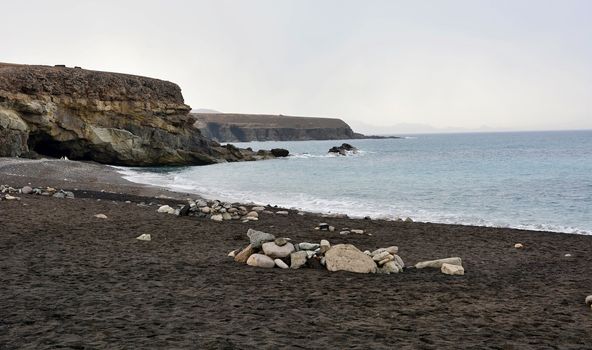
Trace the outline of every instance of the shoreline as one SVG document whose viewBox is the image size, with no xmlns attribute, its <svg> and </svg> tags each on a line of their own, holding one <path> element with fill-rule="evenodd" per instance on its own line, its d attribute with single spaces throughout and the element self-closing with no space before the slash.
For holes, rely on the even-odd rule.
<svg viewBox="0 0 592 350">
<path fill-rule="evenodd" d="M 592 292 L 592 236 L 472 226 L 321 217 L 313 214 L 298 215 L 292 210 L 287 216 L 261 212 L 259 220 L 246 223 L 236 220 L 217 222 L 209 219 L 157 213 L 158 204 L 186 203 L 186 195 L 138 185 L 119 179 L 114 170 L 88 163 L 65 161 L 34 162 L 0 159 L 0 184 L 78 188 L 73 199 L 19 193 L 20 200 L 0 200 L 0 315 L 0 347 L 4 349 L 72 347 L 79 348 L 283 348 L 298 344 L 308 348 L 364 348 L 389 349 L 395 344 L 404 348 L 447 349 L 462 347 L 521 349 L 536 348 L 584 348 L 592 342 L 590 310 L 583 301 Z M 255 268 L 237 263 L 226 254 L 249 243 L 246 233 L 249 228 L 292 239 L 296 242 L 327 240 L 332 244 L 352 244 L 362 250 L 394 245 L 407 266 L 423 260 L 460 256 L 467 271 L 464 276 L 447 276 L 435 270 L 411 270 L 389 275 L 348 273 L 309 268 L 291 270 Z M 314 230 L 321 221 L 337 227 L 336 232 Z M 344 227 L 361 229 L 370 234 L 339 234 Z M 148 233 L 153 237 L 150 242 L 138 241 L 136 237 Z M 514 249 L 514 243 L 524 244 L 524 249 Z M 94 217 L 103 213 L 107 219 Z"/>
</svg>

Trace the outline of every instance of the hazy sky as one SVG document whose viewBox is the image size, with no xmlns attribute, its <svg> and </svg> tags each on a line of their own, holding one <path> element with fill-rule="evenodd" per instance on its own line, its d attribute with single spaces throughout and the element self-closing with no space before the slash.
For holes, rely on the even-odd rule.
<svg viewBox="0 0 592 350">
<path fill-rule="evenodd" d="M 592 128 L 592 1 L 440 0 L 429 1 L 329 0 L 143 1 L 18 1 L 0 0 L 2 10 L 0 62 L 78 66 L 90 69 L 145 75 L 179 83 L 187 103 L 194 108 L 211 108 L 226 112 L 261 113 L 340 117 L 348 121 L 387 126 L 402 123 L 419 123 L 442 127 L 541 129 Z"/>
</svg>

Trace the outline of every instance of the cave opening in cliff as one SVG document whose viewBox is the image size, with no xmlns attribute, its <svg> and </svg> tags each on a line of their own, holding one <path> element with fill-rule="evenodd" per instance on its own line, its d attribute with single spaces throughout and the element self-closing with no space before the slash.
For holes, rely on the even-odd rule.
<svg viewBox="0 0 592 350">
<path fill-rule="evenodd" d="M 29 134 L 28 144 L 29 150 L 43 156 L 55 158 L 69 157 L 69 159 L 86 160 L 90 160 L 88 153 L 81 149 L 80 144 L 72 141 L 57 141 L 50 136 L 44 133 L 35 133 L 30 135 Z"/>
</svg>

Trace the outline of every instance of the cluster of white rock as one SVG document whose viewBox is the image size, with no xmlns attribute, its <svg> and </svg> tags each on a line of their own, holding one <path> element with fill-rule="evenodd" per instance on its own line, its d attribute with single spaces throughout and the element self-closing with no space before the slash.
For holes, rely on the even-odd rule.
<svg viewBox="0 0 592 350">
<path fill-rule="evenodd" d="M 20 197 L 16 197 L 17 194 L 51 196 L 57 198 L 75 198 L 74 193 L 70 191 L 58 190 L 54 188 L 50 187 L 42 188 L 33 188 L 29 186 L 25 186 L 21 188 L 16 188 L 6 185 L 0 185 L 0 200 L 20 200 Z"/>
<path fill-rule="evenodd" d="M 261 213 L 286 216 L 290 213 L 285 210 L 272 211 L 262 206 L 253 206 L 249 208 L 241 204 L 235 203 L 222 202 L 218 200 L 207 201 L 203 199 L 193 200 L 189 199 L 187 204 L 179 204 L 177 208 L 166 205 L 160 206 L 157 211 L 160 213 L 166 213 L 179 216 L 193 216 L 207 218 L 219 222 L 233 220 L 241 220 L 242 222 L 257 221 Z"/>
<path fill-rule="evenodd" d="M 377 249 L 373 251 L 367 250 L 363 252 L 353 245 L 349 244 L 342 244 L 332 245 L 325 238 L 318 243 L 303 242 L 299 243 L 292 243 L 291 239 L 282 237 L 278 238 L 269 233 L 249 229 L 247 233 L 250 243 L 244 248 L 231 251 L 228 256 L 233 257 L 236 262 L 242 263 L 252 266 L 266 268 L 297 269 L 304 266 L 314 268 L 325 268 L 330 271 L 347 271 L 357 273 L 378 273 L 387 274 L 403 272 L 406 268 L 402 259 L 398 254 L 398 246 L 392 246 Z M 464 275 L 464 270 L 461 259 L 457 257 L 419 262 L 413 267 L 417 269 L 432 268 L 439 268 L 442 273 L 452 275 Z"/>
<path fill-rule="evenodd" d="M 366 234 L 370 236 L 373 234 L 369 233 L 368 233 L 363 230 L 359 229 L 352 229 L 345 227 L 338 232 L 342 235 L 347 235 L 351 233 L 356 234 Z M 330 224 L 325 223 L 320 223 L 315 228 L 315 230 L 334 232 L 337 229 L 333 226 L 328 225 Z"/>
</svg>

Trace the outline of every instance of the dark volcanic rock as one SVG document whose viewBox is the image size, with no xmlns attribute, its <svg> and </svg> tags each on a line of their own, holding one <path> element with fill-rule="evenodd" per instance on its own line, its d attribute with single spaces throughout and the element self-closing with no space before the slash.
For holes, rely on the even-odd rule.
<svg viewBox="0 0 592 350">
<path fill-rule="evenodd" d="M 285 149 L 274 148 L 276 149 L 271 149 L 271 154 L 276 157 L 286 157 L 289 155 L 289 151 Z"/>
<path fill-rule="evenodd" d="M 336 153 L 342 155 L 347 155 L 348 152 L 353 152 L 354 154 L 357 150 L 358 149 L 348 143 L 344 143 L 340 146 L 335 146 L 331 148 L 328 152 L 331 153 Z"/>
<path fill-rule="evenodd" d="M 225 147 L 205 137 L 192 126 L 194 119 L 189 117 L 190 106 L 185 105 L 180 87 L 170 82 L 138 76 L 59 67 L 17 65 L 0 63 L 0 156 L 26 156 L 37 153 L 42 155 L 82 160 L 92 160 L 103 163 L 140 166 L 165 165 L 209 164 L 226 161 L 254 160 L 274 156 L 269 152 L 262 157 L 251 151 Z"/>
</svg>

